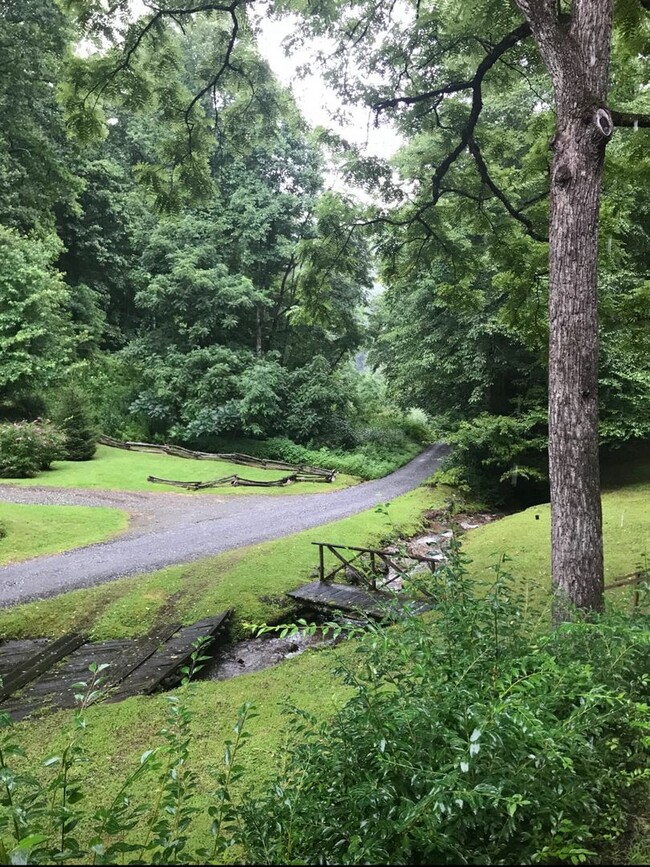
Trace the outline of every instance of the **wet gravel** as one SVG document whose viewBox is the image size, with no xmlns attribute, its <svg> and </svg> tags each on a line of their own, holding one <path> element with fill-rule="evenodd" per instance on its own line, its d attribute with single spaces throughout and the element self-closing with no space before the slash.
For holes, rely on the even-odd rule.
<svg viewBox="0 0 650 867">
<path fill-rule="evenodd" d="M 0 607 L 45 597 L 80 587 L 87 587 L 137 573 L 150 572 L 168 565 L 185 563 L 234 548 L 278 538 L 340 519 L 388 501 L 416 487 L 437 469 L 447 451 L 446 445 L 438 444 L 428 448 L 406 465 L 389 476 L 339 491 L 295 496 L 273 496 L 221 497 L 201 494 L 196 496 L 142 492 L 123 492 L 0 485 L 0 499 L 7 502 L 115 507 L 128 511 L 133 516 L 129 530 L 118 538 L 60 554 L 47 556 L 0 568 Z"/>
</svg>

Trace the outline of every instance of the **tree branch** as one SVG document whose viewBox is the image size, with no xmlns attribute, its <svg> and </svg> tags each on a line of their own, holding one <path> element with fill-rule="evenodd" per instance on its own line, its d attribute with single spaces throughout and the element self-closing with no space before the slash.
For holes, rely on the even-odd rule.
<svg viewBox="0 0 650 867">
<path fill-rule="evenodd" d="M 650 128 L 650 115 L 643 114 L 639 114 L 632 112 L 622 112 L 610 109 L 610 115 L 615 126 L 619 127 Z M 647 0 L 648 4 L 648 8 L 650 8 L 650 0 Z"/>
<path fill-rule="evenodd" d="M 239 22 L 236 13 L 238 3 L 234 3 L 229 10 L 232 22 L 232 28 L 223 61 L 219 69 L 212 78 L 209 83 L 196 94 L 185 111 L 184 118 L 188 130 L 189 142 L 189 149 L 191 154 L 192 148 L 192 125 L 190 121 L 190 117 L 192 110 L 199 100 L 209 91 L 215 89 L 221 77 L 227 69 L 232 69 L 231 60 L 239 30 Z"/>
<path fill-rule="evenodd" d="M 383 110 L 401 105 L 412 105 L 454 93 L 477 88 L 481 83 L 486 73 L 497 61 L 500 57 L 517 43 L 531 35 L 531 30 L 528 23 L 524 23 L 508 34 L 487 53 L 477 68 L 475 75 L 470 79 L 447 83 L 436 89 L 412 96 L 401 96 L 379 102 L 371 106 L 377 114 Z"/>
<path fill-rule="evenodd" d="M 472 137 L 468 144 L 470 152 L 475 162 L 482 181 L 492 192 L 504 206 L 510 215 L 519 221 L 526 229 L 527 234 L 536 241 L 543 242 L 548 242 L 548 238 L 541 235 L 537 232 L 532 223 L 520 210 L 514 207 L 505 194 L 496 184 L 491 177 L 478 145 Z"/>
</svg>

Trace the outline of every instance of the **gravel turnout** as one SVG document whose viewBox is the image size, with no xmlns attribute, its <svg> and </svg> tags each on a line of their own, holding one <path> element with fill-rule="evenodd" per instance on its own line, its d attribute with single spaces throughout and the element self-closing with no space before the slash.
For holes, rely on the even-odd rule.
<svg viewBox="0 0 650 867">
<path fill-rule="evenodd" d="M 128 511 L 132 517 L 129 529 L 117 539 L 0 568 L 0 607 L 29 601 L 139 573 L 150 572 L 169 565 L 184 563 L 231 549 L 278 538 L 337 520 L 386 502 L 413 489 L 438 469 L 448 449 L 442 443 L 428 448 L 403 467 L 386 477 L 343 490 L 296 496 L 254 496 L 231 498 L 208 495 L 197 496 L 162 493 L 85 490 L 69 488 L 0 486 L 0 499 L 7 502 L 115 507 Z"/>
</svg>

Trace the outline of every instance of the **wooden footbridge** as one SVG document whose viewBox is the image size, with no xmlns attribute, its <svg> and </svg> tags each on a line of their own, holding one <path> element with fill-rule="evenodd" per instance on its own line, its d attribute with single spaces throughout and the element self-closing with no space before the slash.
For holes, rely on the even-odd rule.
<svg viewBox="0 0 650 867">
<path fill-rule="evenodd" d="M 70 633 L 54 641 L 43 639 L 3 642 L 0 646 L 0 713 L 7 713 L 16 721 L 46 709 L 72 708 L 77 705 L 75 683 L 89 680 L 89 666 L 93 663 L 109 665 L 102 673 L 101 691 L 110 703 L 136 695 L 148 695 L 163 687 L 171 688 L 181 681 L 183 668 L 189 661 L 198 639 L 207 638 L 211 644 L 219 639 L 232 610 L 228 610 L 216 616 L 207 618 L 189 626 L 174 623 L 153 631 L 147 635 L 136 639 L 91 642 L 82 633 Z"/>
<path fill-rule="evenodd" d="M 322 608 L 337 610 L 357 616 L 380 619 L 400 608 L 420 612 L 431 608 L 433 603 L 415 599 L 405 593 L 396 593 L 408 568 L 416 564 L 425 564 L 432 572 L 441 561 L 436 558 L 369 548 L 313 542 L 319 549 L 318 579 L 286 594 L 294 600 Z M 332 569 L 326 571 L 325 562 L 327 554 L 333 555 L 338 564 Z"/>
</svg>

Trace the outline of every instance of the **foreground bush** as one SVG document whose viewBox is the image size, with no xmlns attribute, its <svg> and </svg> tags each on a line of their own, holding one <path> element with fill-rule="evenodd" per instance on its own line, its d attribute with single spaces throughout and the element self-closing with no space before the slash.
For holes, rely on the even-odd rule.
<svg viewBox="0 0 650 867">
<path fill-rule="evenodd" d="M 577 863 L 597 859 L 596 852 L 622 834 L 647 761 L 647 622 L 614 616 L 566 625 L 555 633 L 542 632 L 530 637 L 534 619 L 514 596 L 508 576 L 499 571 L 487 596 L 478 595 L 458 559 L 418 585 L 425 594 L 435 594 L 436 611 L 428 616 L 408 616 L 396 626 L 374 626 L 360 638 L 352 663 L 342 673 L 355 694 L 333 719 L 320 723 L 296 712 L 283 771 L 265 792 L 248 792 L 236 803 L 231 784 L 243 781 L 236 755 L 246 740 L 250 705 L 242 708 L 212 793 L 197 800 L 198 781 L 188 760 L 192 731 L 186 697 L 191 669 L 183 687 L 169 698 L 169 714 L 159 744 L 153 744 L 112 800 L 100 806 L 86 767 L 84 706 L 99 695 L 102 666 L 95 667 L 89 682 L 77 685 L 82 703 L 65 749 L 38 769 L 26 766 L 21 747 L 5 715 L 0 743 L 0 863 L 82 863 L 429 864 Z M 147 778 L 144 801 L 134 796 L 134 783 Z M 201 665 L 198 649 L 191 668 Z"/>
<path fill-rule="evenodd" d="M 647 759 L 647 671 L 649 638 L 642 622 L 613 617 L 568 625 L 530 638 L 532 618 L 513 594 L 511 580 L 501 571 L 486 598 L 477 597 L 460 561 L 425 586 L 438 602 L 434 618 L 412 617 L 393 629 L 376 628 L 360 644 L 356 664 L 342 673 L 356 694 L 334 719 L 319 724 L 298 715 L 286 770 L 262 797 L 252 797 L 243 804 L 243 839 L 249 863 L 398 864 L 487 864 L 578 863 L 590 857 L 624 831 L 635 783 L 641 779 Z"/>
<path fill-rule="evenodd" d="M 65 455 L 64 443 L 65 435 L 49 422 L 35 421 L 0 424 L 0 477 L 9 478 L 27 478 L 35 476 L 41 471 L 49 469 L 54 460 L 62 459 Z"/>
</svg>

